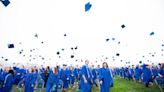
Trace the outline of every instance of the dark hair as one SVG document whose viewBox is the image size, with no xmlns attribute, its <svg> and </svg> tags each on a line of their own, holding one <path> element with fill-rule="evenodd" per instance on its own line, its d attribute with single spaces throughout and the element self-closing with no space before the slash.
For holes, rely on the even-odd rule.
<svg viewBox="0 0 164 92">
<path fill-rule="evenodd" d="M 103 65 L 106 64 L 108 69 L 108 65 L 107 62 L 103 62 L 103 63 L 102 66 L 105 67 Z"/>
<path fill-rule="evenodd" d="M 9 70 L 8 74 L 9 73 L 11 73 L 14 78 L 14 71 L 13 70 Z"/>
</svg>

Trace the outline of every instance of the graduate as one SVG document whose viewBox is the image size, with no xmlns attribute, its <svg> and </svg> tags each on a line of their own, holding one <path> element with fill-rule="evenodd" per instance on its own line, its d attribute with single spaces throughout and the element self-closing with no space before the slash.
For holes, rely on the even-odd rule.
<svg viewBox="0 0 164 92">
<path fill-rule="evenodd" d="M 138 64 L 135 69 L 134 77 L 136 81 L 140 81 L 139 80 L 141 77 L 142 71 L 139 66 Z"/>
<path fill-rule="evenodd" d="M 29 68 L 29 70 L 25 77 L 24 81 L 25 85 L 25 87 L 24 92 L 34 92 L 34 88 L 36 80 L 36 75 L 34 74 L 35 70 L 33 68 Z"/>
<path fill-rule="evenodd" d="M 75 79 L 78 80 L 79 80 L 79 74 L 80 68 L 79 70 L 78 66 L 77 64 L 74 70 Z"/>
<path fill-rule="evenodd" d="M 93 82 L 92 80 L 92 76 L 91 71 L 89 67 L 89 60 L 87 60 L 86 59 L 85 64 L 82 68 L 81 72 L 81 76 L 80 81 L 81 79 L 80 83 L 81 81 L 80 85 L 81 87 L 80 88 L 81 92 L 91 92 L 91 86 Z"/>
<path fill-rule="evenodd" d="M 103 66 L 100 71 L 99 77 L 100 85 L 100 92 L 110 92 L 110 87 L 113 83 L 113 81 L 110 70 L 108 67 L 108 65 L 105 61 L 102 66 Z"/>
<path fill-rule="evenodd" d="M 4 91 L 3 90 L 3 83 L 4 81 L 3 70 L 4 69 L 0 68 L 0 92 Z"/>
<path fill-rule="evenodd" d="M 163 63 L 161 68 L 158 74 L 159 78 L 157 78 L 158 82 L 159 80 L 161 84 L 164 83 L 164 63 Z"/>
<path fill-rule="evenodd" d="M 69 80 L 69 73 L 67 67 L 67 65 L 65 64 L 63 64 L 63 69 L 60 70 L 59 76 L 63 83 L 62 88 L 63 91 L 65 92 L 65 91 L 69 86 L 69 82 L 68 84 Z"/>
<path fill-rule="evenodd" d="M 75 76 L 74 67 L 72 66 L 70 66 L 70 81 L 71 87 L 73 87 L 75 80 Z"/>
<path fill-rule="evenodd" d="M 149 82 L 152 82 L 152 76 L 153 76 L 151 71 L 149 65 L 144 65 L 143 68 L 143 82 L 144 82 L 146 87 L 150 86 L 149 85 Z"/>
<path fill-rule="evenodd" d="M 44 92 L 57 92 L 58 90 L 57 91 L 58 87 L 57 89 L 58 85 L 57 87 L 59 79 L 58 78 L 58 71 L 56 67 L 52 70 L 54 71 L 49 75 L 46 86 L 46 91 Z"/>
<path fill-rule="evenodd" d="M 49 66 L 47 66 L 46 70 L 44 72 L 44 83 L 45 81 L 44 87 L 46 87 L 46 85 L 49 75 L 51 71 Z"/>
<path fill-rule="evenodd" d="M 92 69 L 91 70 L 93 78 L 93 84 L 97 85 L 95 86 L 98 87 L 97 83 L 96 82 L 97 76 L 97 72 L 95 68 L 94 69 L 94 65 L 92 65 Z"/>
<path fill-rule="evenodd" d="M 7 72 L 8 70 L 8 72 L 6 76 L 5 77 L 3 85 L 3 91 L 1 92 L 11 92 L 14 81 L 14 71 L 10 68 L 8 68 Z"/>
</svg>

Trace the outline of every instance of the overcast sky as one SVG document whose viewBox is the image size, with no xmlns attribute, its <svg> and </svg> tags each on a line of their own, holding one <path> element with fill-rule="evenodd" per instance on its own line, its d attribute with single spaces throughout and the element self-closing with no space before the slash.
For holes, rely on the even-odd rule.
<svg viewBox="0 0 164 92">
<path fill-rule="evenodd" d="M 162 56 L 163 52 L 160 50 L 163 49 L 162 44 L 164 44 L 164 0 L 45 0 L 10 0 L 11 4 L 7 7 L 4 7 L 0 2 L 0 56 L 9 59 L 8 64 L 10 65 L 14 62 L 20 62 L 24 64 L 28 63 L 35 64 L 55 65 L 57 61 L 59 65 L 60 64 L 64 63 L 69 64 L 82 64 L 81 59 L 89 59 L 92 63 L 97 64 L 101 64 L 101 60 L 102 60 L 106 57 L 108 57 L 107 61 L 110 66 L 122 66 L 126 65 L 126 62 L 130 62 L 130 64 L 139 64 L 140 59 L 145 63 L 155 63 L 164 62 L 164 56 Z M 93 5 L 88 12 L 85 12 L 85 4 L 89 2 Z M 10 43 L 14 43 L 15 47 L 14 49 L 8 49 L 6 45 Z M 78 46 L 78 50 L 71 50 L 71 47 L 75 47 Z M 46 59 L 43 60 L 40 59 L 39 55 L 40 55 Z M 21 55 L 19 52 L 22 48 L 24 50 Z M 121 24 L 125 24 L 125 28 L 121 28 Z M 154 32 L 154 35 L 150 36 L 150 32 Z M 75 55 L 73 59 L 70 58 L 71 55 Z M 110 38 L 108 42 L 106 42 L 106 38 Z M 35 48 L 35 51 L 31 52 L 29 51 Z M 120 56 L 116 56 L 116 52 L 120 54 Z M 35 34 L 37 34 L 38 38 L 34 37 Z M 2 63 L 5 59 L 0 59 Z M 55 54 L 59 51 L 60 55 Z M 64 34 L 68 35 L 64 38 Z M 64 51 L 60 50 L 64 47 Z M 112 40 L 113 37 L 116 40 Z M 23 55 L 27 55 L 24 58 Z M 29 57 L 30 54 L 33 57 Z M 34 61 L 33 58 L 37 58 Z M 44 41 L 43 45 L 41 42 Z M 97 63 L 94 62 L 97 60 Z M 79 60 L 76 62 L 74 61 Z"/>
</svg>

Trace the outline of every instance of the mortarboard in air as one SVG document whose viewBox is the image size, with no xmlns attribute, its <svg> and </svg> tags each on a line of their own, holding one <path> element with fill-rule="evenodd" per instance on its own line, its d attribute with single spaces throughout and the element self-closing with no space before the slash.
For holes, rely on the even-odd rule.
<svg viewBox="0 0 164 92">
<path fill-rule="evenodd" d="M 164 44 L 162 44 L 162 47 L 164 47 Z"/>
<path fill-rule="evenodd" d="M 64 51 L 64 48 L 60 49 L 63 51 Z"/>
<path fill-rule="evenodd" d="M 58 57 L 61 58 L 61 56 Z"/>
<path fill-rule="evenodd" d="M 65 64 L 63 64 L 63 66 L 68 66 Z"/>
<path fill-rule="evenodd" d="M 152 55 L 153 58 L 155 55 Z"/>
<path fill-rule="evenodd" d="M 22 54 L 21 50 L 19 53 L 20 54 Z"/>
<path fill-rule="evenodd" d="M 25 57 L 25 55 L 22 56 Z"/>
<path fill-rule="evenodd" d="M 3 59 L 5 57 L 2 56 L 1 58 Z"/>
<path fill-rule="evenodd" d="M 8 61 L 8 59 L 5 59 L 5 61 Z"/>
<path fill-rule="evenodd" d="M 122 23 L 121 28 L 125 28 L 125 25 L 123 24 Z"/>
<path fill-rule="evenodd" d="M 116 56 L 120 56 L 120 54 L 118 53 L 116 53 Z"/>
<path fill-rule="evenodd" d="M 155 34 L 154 32 L 151 32 L 150 35 L 151 36 Z"/>
<path fill-rule="evenodd" d="M 120 41 L 117 43 L 120 44 Z"/>
<path fill-rule="evenodd" d="M 74 58 L 74 55 L 71 55 L 71 58 Z"/>
<path fill-rule="evenodd" d="M 67 35 L 68 34 L 64 34 L 65 38 Z"/>
<path fill-rule="evenodd" d="M 77 46 L 73 49 L 77 50 L 78 48 L 78 46 Z"/>
<path fill-rule="evenodd" d="M 43 40 L 41 43 L 42 44 L 44 44 Z"/>
<path fill-rule="evenodd" d="M 116 38 L 112 38 L 113 42 L 115 39 Z"/>
<path fill-rule="evenodd" d="M 14 44 L 8 44 L 8 48 L 14 48 Z"/>
<path fill-rule="evenodd" d="M 10 1 L 8 0 L 0 0 L 3 4 L 6 8 L 10 3 Z"/>
<path fill-rule="evenodd" d="M 57 54 L 58 55 L 61 53 L 58 51 Z"/>
<path fill-rule="evenodd" d="M 38 38 L 38 34 L 35 34 L 34 37 Z"/>
<path fill-rule="evenodd" d="M 164 49 L 161 49 L 161 51 L 164 51 Z"/>
<path fill-rule="evenodd" d="M 109 40 L 109 38 L 107 38 L 106 41 L 107 43 Z"/>
<path fill-rule="evenodd" d="M 85 4 L 85 12 L 89 11 L 92 6 L 93 5 L 89 3 L 91 2 L 89 2 Z"/>
<path fill-rule="evenodd" d="M 46 58 L 42 57 L 42 61 L 43 60 Z"/>
<path fill-rule="evenodd" d="M 71 51 L 72 50 L 75 48 L 71 47 Z"/>
<path fill-rule="evenodd" d="M 142 62 L 143 61 L 139 61 L 140 65 Z"/>
</svg>

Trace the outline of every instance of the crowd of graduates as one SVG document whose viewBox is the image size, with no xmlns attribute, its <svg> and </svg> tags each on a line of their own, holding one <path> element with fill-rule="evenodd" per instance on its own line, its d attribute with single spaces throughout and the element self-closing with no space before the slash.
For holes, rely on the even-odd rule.
<svg viewBox="0 0 164 92">
<path fill-rule="evenodd" d="M 154 84 L 152 83 L 155 83 L 160 86 L 164 87 L 164 63 L 163 63 L 156 65 L 152 65 L 146 64 L 134 66 L 134 65 L 127 67 L 116 68 L 113 70 L 113 74 L 115 75 L 119 75 L 121 77 L 125 79 L 125 78 L 131 80 L 137 81 L 142 83 L 145 84 L 146 87 L 148 87 L 152 85 Z"/>
<path fill-rule="evenodd" d="M 8 67 L 0 66 L 0 92 L 11 92 L 12 88 L 13 85 L 17 85 L 17 88 L 21 86 L 24 90 L 24 92 L 34 92 L 35 88 L 36 90 L 40 82 L 42 84 L 40 88 L 45 88 L 45 92 L 58 92 L 62 90 L 62 92 L 67 92 L 67 89 L 71 87 L 75 87 L 75 85 L 79 85 L 77 90 L 81 92 L 91 92 L 92 86 L 94 85 L 100 89 L 100 92 L 110 92 L 110 87 L 114 87 L 114 83 L 113 79 L 115 76 L 119 76 L 123 78 L 128 78 L 126 79 L 132 80 L 139 81 L 145 84 L 146 87 L 149 87 L 151 83 L 155 80 L 158 82 L 164 83 L 164 64 L 161 64 L 157 66 L 152 66 L 152 67 L 146 64 L 141 65 L 143 66 L 136 65 L 138 66 L 124 67 L 118 68 L 108 67 L 108 63 L 107 62 L 103 62 L 101 68 L 100 65 L 96 66 L 95 67 L 92 63 L 90 66 L 89 61 L 90 60 L 86 60 L 84 65 L 80 67 L 78 65 L 74 66 L 68 66 L 64 63 L 62 67 L 58 66 L 51 68 L 49 66 L 45 68 L 46 67 L 39 67 L 39 68 L 35 66 L 31 67 L 18 66 Z"/>
</svg>

